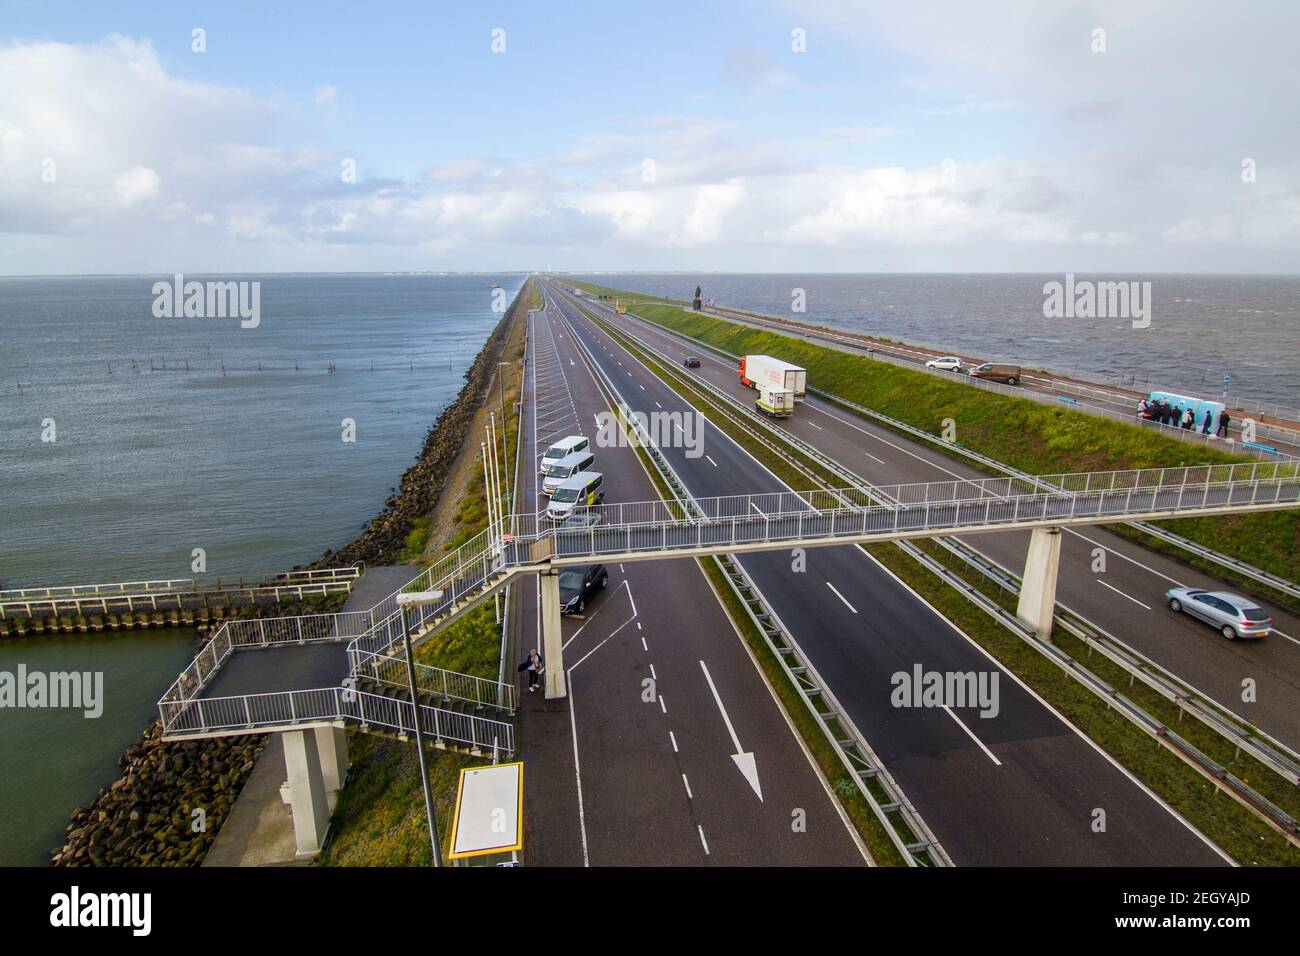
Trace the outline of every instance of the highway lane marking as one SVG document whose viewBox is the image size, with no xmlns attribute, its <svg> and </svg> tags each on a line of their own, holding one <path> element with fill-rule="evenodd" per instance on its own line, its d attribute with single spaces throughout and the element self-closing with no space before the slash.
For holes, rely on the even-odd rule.
<svg viewBox="0 0 1300 956">
<path fill-rule="evenodd" d="M 1134 565 L 1179 587 L 1185 587 L 1183 583 L 1158 571 L 1139 561 L 1130 557 L 1068 527 L 1062 529 L 1072 535 L 1098 547 Z"/>
<path fill-rule="evenodd" d="M 1273 633 L 1290 641 L 1300 646 L 1300 641 L 1293 637 L 1273 627 L 1272 632 Z"/>
<path fill-rule="evenodd" d="M 595 619 L 608 604 L 608 602 L 604 602 L 600 608 L 588 618 L 584 618 L 584 622 L 574 634 L 562 645 L 562 649 L 566 649 L 574 641 L 575 641 L 588 624 Z M 628 623 L 636 619 L 637 615 L 634 602 L 632 602 L 632 616 L 619 627 L 619 630 Z M 627 587 L 629 600 L 632 601 L 630 586 L 625 579 L 616 590 L 623 587 Z M 612 633 L 616 634 L 617 630 Z"/>
<path fill-rule="evenodd" d="M 670 739 L 673 749 L 675 753 L 679 752 L 678 746 L 674 734 L 671 730 L 669 733 Z"/>
<path fill-rule="evenodd" d="M 769 517 L 751 501 L 749 506 L 755 510 L 759 515 L 766 519 Z"/>
<path fill-rule="evenodd" d="M 658 408 L 662 409 L 662 405 L 656 400 L 655 403 Z"/>
<path fill-rule="evenodd" d="M 643 636 L 641 640 L 643 645 L 643 649 L 648 652 L 648 645 L 647 645 L 644 637 Z"/>
<path fill-rule="evenodd" d="M 881 464 L 887 464 L 884 460 L 864 450 L 864 454 L 868 457 Z"/>
<path fill-rule="evenodd" d="M 834 586 L 830 581 L 825 582 L 830 589 L 845 605 L 849 610 L 855 614 L 859 613 L 838 590 Z"/>
<path fill-rule="evenodd" d="M 710 855 L 709 848 L 703 830 L 702 825 L 697 825 L 699 836 L 706 856 Z"/>
<path fill-rule="evenodd" d="M 681 775 L 687 794 L 688 800 L 693 800 L 693 796 L 686 773 L 682 773 Z"/>
<path fill-rule="evenodd" d="M 942 705 L 942 708 L 980 748 L 996 766 L 1002 766 L 1001 762 L 989 749 L 957 715 L 952 710 L 948 705 Z"/>
<path fill-rule="evenodd" d="M 1099 579 L 1094 579 L 1101 585 L 1126 598 L 1132 602 L 1150 611 L 1151 607 L 1142 602 L 1137 600 L 1121 590 Z"/>
<path fill-rule="evenodd" d="M 652 679 L 657 680 L 657 676 L 655 671 L 655 667 L 652 663 L 649 667 L 651 673 Z"/>
<path fill-rule="evenodd" d="M 706 454 L 705 457 L 715 468 L 718 467 L 716 462 L 710 456 Z"/>
<path fill-rule="evenodd" d="M 808 420 L 807 424 L 814 428 L 818 430 L 824 430 L 822 427 Z"/>
<path fill-rule="evenodd" d="M 666 705 L 664 697 L 659 694 L 658 699 L 661 705 L 661 710 L 664 715 L 666 715 Z"/>
<path fill-rule="evenodd" d="M 1135 775 L 1011 670 L 1006 668 L 990 653 L 956 625 L 953 621 L 932 605 L 896 574 L 868 552 L 860 544 L 856 546 L 863 555 L 945 623 L 953 632 L 963 639 L 979 654 L 985 658 L 1002 674 L 1009 678 L 1040 706 L 1058 720 L 1104 761 L 1181 824 L 1211 851 L 1231 867 L 1237 864 L 1170 804 Z"/>
<path fill-rule="evenodd" d="M 699 663 L 715 700 L 735 749 L 732 759 L 761 802 L 763 798 L 753 752 L 744 750 L 707 667 L 704 661 L 700 659 Z"/>
<path fill-rule="evenodd" d="M 585 812 L 576 727 L 575 704 L 575 689 L 571 667 L 568 676 L 568 698 L 575 770 L 575 777 L 578 799 L 578 808 L 584 867 L 590 866 L 588 851 L 587 836 L 585 826 Z"/>
</svg>

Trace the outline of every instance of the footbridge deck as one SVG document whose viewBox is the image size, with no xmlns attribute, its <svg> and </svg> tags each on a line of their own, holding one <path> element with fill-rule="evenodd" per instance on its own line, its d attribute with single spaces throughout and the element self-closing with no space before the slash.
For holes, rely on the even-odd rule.
<svg viewBox="0 0 1300 956">
<path fill-rule="evenodd" d="M 1300 507 L 1300 473 L 1294 461 L 941 482 L 694 499 L 689 509 L 680 502 L 651 501 L 591 507 L 601 522 L 584 530 L 560 530 L 542 514 L 508 515 L 410 581 L 377 577 L 364 596 L 371 600 L 388 583 L 394 590 L 368 608 L 327 615 L 227 622 L 159 702 L 165 738 L 258 732 L 328 722 L 396 730 L 412 726 L 411 701 L 400 697 L 406 682 L 397 594 L 403 591 L 436 592 L 441 599 L 407 611 L 413 644 L 419 645 L 520 574 L 548 573 L 560 566 L 892 540 L 1011 529 L 1033 529 L 1202 514 L 1223 514 Z M 417 681 L 421 695 L 479 710 L 513 711 L 515 686 L 419 665 Z M 513 726 L 505 722 L 444 707 L 420 708 L 433 738 L 475 748 L 493 743 L 504 750 L 513 750 Z"/>
</svg>

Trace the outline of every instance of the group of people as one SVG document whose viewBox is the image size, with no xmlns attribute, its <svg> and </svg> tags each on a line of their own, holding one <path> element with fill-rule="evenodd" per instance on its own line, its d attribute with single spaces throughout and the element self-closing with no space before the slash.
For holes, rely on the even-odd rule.
<svg viewBox="0 0 1300 956">
<path fill-rule="evenodd" d="M 1179 427 L 1185 430 L 1192 430 L 1197 427 L 1196 413 L 1191 407 L 1187 407 L 1180 401 L 1176 406 L 1160 398 L 1152 399 L 1143 398 L 1139 403 L 1137 413 L 1139 418 L 1155 421 L 1167 425 Z M 1226 409 L 1220 412 L 1216 430 L 1214 420 L 1214 410 L 1207 407 L 1200 425 L 1200 433 L 1221 438 L 1227 436 L 1230 417 Z"/>
</svg>

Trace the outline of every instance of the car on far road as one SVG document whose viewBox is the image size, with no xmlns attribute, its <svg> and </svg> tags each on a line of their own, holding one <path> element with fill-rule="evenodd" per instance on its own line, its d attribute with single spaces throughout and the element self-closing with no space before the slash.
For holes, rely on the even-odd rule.
<svg viewBox="0 0 1300 956">
<path fill-rule="evenodd" d="M 602 516 L 597 513 L 587 512 L 573 513 L 563 520 L 557 530 L 562 532 L 569 531 L 584 531 L 589 530 L 601 522 Z"/>
<path fill-rule="evenodd" d="M 970 369 L 968 373 L 972 378 L 985 379 L 1014 386 L 1019 383 L 1021 375 L 1021 367 L 1017 365 L 994 363 L 986 363 Z"/>
<path fill-rule="evenodd" d="M 683 359 L 683 363 L 686 368 L 699 368 L 701 364 L 700 359 L 695 356 L 687 356 Z"/>
<path fill-rule="evenodd" d="M 1265 637 L 1271 632 L 1271 618 L 1267 612 L 1246 598 L 1226 592 L 1214 592 L 1193 588 L 1173 588 L 1167 592 L 1166 597 L 1171 610 L 1185 613 L 1209 623 L 1229 639 Z"/>
<path fill-rule="evenodd" d="M 561 571 L 558 582 L 562 614 L 580 614 L 584 612 L 588 601 L 597 591 L 605 588 L 609 579 L 605 565 L 595 564 L 586 566 L 568 567 Z"/>
<path fill-rule="evenodd" d="M 934 358 L 925 363 L 926 367 L 940 370 L 957 371 L 963 371 L 963 365 L 960 358 L 952 356 Z"/>
</svg>

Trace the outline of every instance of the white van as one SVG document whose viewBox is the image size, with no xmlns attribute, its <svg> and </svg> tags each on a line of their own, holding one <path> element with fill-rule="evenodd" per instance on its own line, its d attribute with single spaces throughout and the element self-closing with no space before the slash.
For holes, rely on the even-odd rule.
<svg viewBox="0 0 1300 956">
<path fill-rule="evenodd" d="M 569 455 L 588 449 L 589 445 L 588 439 L 583 436 L 568 436 L 555 443 L 543 454 L 539 467 L 539 475 L 545 475 L 549 467 Z"/>
<path fill-rule="evenodd" d="M 576 452 L 566 456 L 546 469 L 542 487 L 543 494 L 550 496 L 561 483 L 571 477 L 581 472 L 589 470 L 594 464 L 594 454 L 589 450 Z"/>
<path fill-rule="evenodd" d="M 561 521 L 580 508 L 600 504 L 604 500 L 603 475 L 598 472 L 580 472 L 560 484 L 552 494 L 546 512 L 547 517 L 554 521 Z"/>
</svg>

